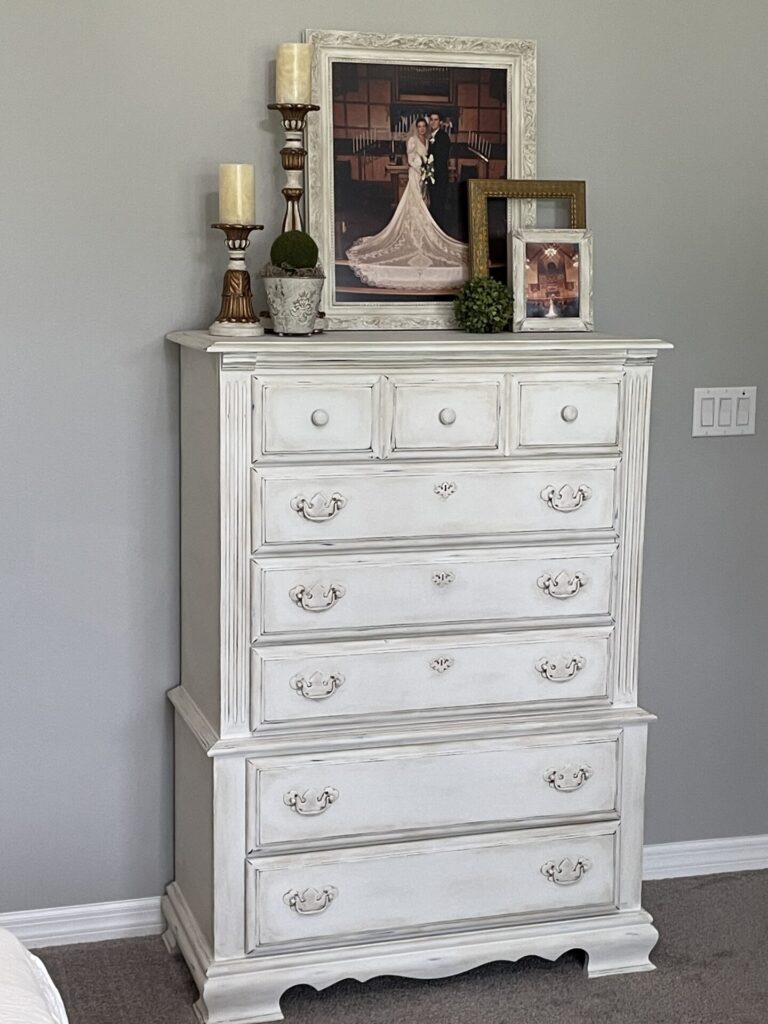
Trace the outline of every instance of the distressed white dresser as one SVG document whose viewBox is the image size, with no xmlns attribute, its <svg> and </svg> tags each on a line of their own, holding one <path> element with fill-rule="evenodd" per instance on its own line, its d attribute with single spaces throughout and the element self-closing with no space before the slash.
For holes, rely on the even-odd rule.
<svg viewBox="0 0 768 1024">
<path fill-rule="evenodd" d="M 182 679 L 171 695 L 176 712 L 176 864 L 164 902 L 169 946 L 179 945 L 200 990 L 199 1018 L 212 1024 L 252 1024 L 281 1019 L 279 996 L 295 983 L 322 988 L 341 979 L 393 974 L 432 978 L 533 954 L 553 960 L 572 947 L 586 951 L 590 976 L 647 969 L 657 934 L 640 902 L 647 713 L 636 706 L 636 668 L 651 372 L 661 342 L 593 336 L 470 336 L 451 332 L 343 333 L 308 339 L 269 338 L 227 342 L 193 332 L 170 335 L 181 347 Z"/>
</svg>

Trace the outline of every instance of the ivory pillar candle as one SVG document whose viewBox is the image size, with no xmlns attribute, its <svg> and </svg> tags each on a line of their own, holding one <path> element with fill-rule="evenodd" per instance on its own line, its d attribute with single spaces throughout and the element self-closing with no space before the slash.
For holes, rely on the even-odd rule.
<svg viewBox="0 0 768 1024">
<path fill-rule="evenodd" d="M 254 166 L 249 164 L 221 164 L 219 168 L 219 222 L 223 224 L 254 224 L 255 214 Z"/>
<path fill-rule="evenodd" d="M 293 43 L 283 43 L 278 46 L 276 61 L 276 103 L 286 103 L 307 104 L 311 103 L 311 88 L 310 84 L 312 48 L 311 44 Z"/>
</svg>

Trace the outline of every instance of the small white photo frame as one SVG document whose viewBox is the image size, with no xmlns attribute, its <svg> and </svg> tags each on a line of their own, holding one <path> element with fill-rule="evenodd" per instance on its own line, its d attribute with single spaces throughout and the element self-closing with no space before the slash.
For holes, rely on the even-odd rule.
<svg viewBox="0 0 768 1024">
<path fill-rule="evenodd" d="M 568 229 L 518 229 L 512 233 L 513 285 L 513 330 L 519 332 L 533 331 L 542 332 L 590 331 L 594 329 L 592 308 L 593 286 L 592 233 L 586 230 Z"/>
</svg>

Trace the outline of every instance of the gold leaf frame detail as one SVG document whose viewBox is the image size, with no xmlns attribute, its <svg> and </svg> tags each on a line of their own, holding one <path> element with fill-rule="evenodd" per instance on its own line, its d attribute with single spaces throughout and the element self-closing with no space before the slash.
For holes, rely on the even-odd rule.
<svg viewBox="0 0 768 1024">
<path fill-rule="evenodd" d="M 586 229 L 586 186 L 584 181 L 563 180 L 540 181 L 536 180 L 488 179 L 469 179 L 468 184 L 469 240 L 469 259 L 470 277 L 489 277 L 489 251 L 488 200 L 494 198 L 521 200 L 564 199 L 569 200 L 569 229 Z"/>
</svg>

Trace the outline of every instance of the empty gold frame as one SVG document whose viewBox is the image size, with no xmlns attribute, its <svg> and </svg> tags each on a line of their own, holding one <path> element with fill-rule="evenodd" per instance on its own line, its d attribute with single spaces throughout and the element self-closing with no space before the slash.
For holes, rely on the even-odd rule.
<svg viewBox="0 0 768 1024">
<path fill-rule="evenodd" d="M 479 179 L 468 180 L 469 242 L 470 278 L 489 276 L 489 259 L 488 200 L 497 198 L 523 200 L 565 199 L 569 201 L 569 229 L 586 229 L 586 190 L 584 181 L 539 181 L 535 180 Z"/>
</svg>

